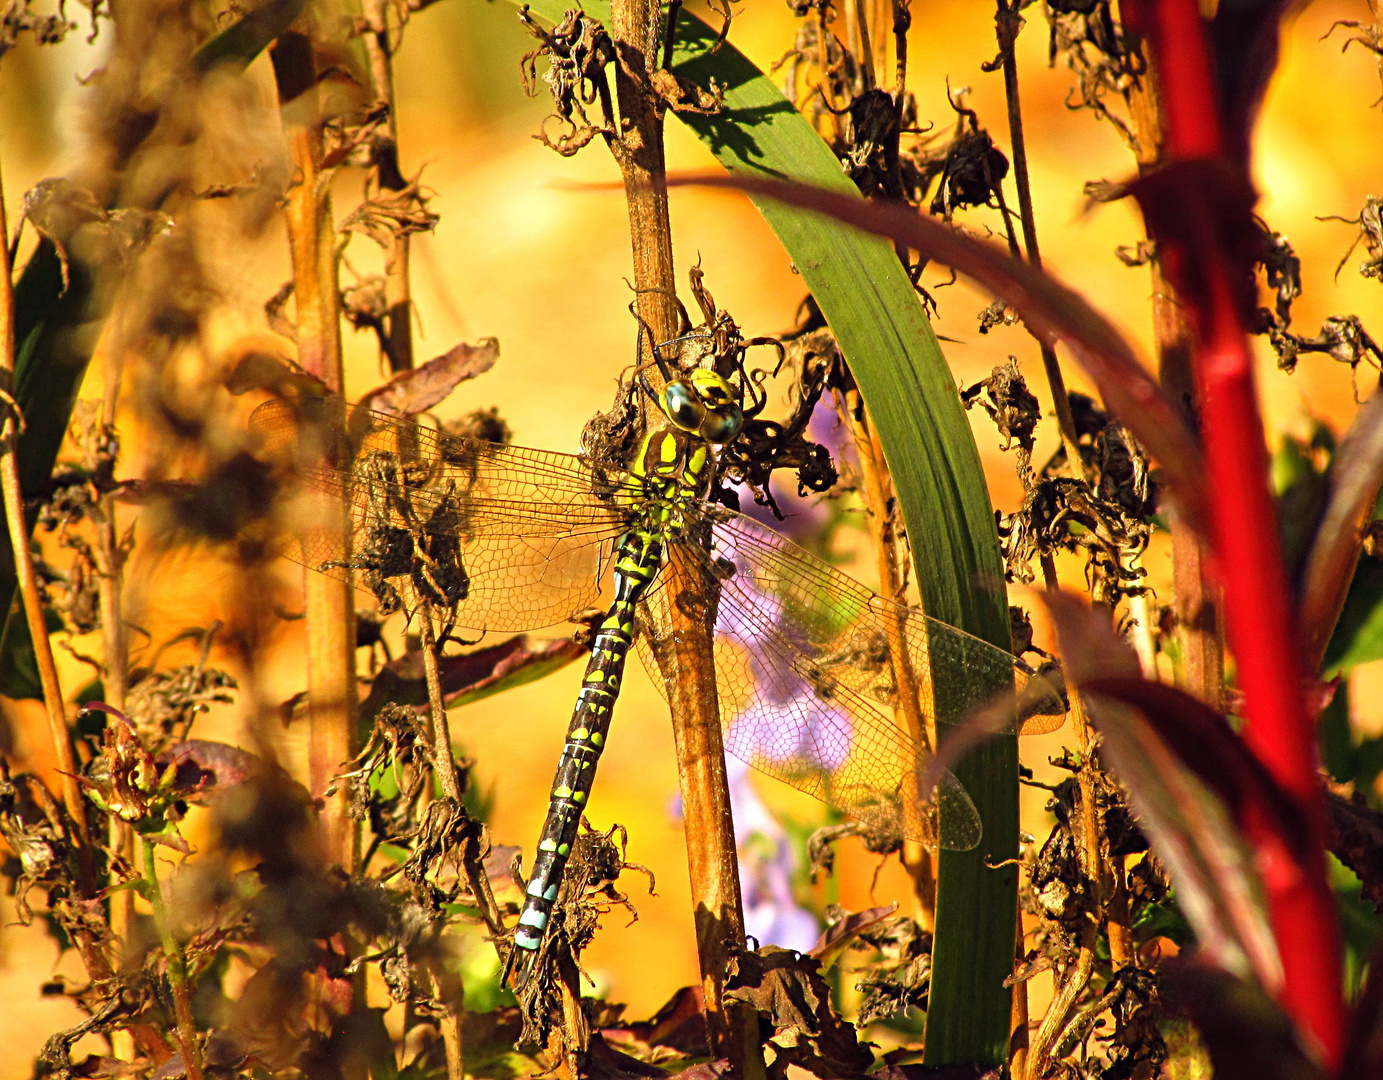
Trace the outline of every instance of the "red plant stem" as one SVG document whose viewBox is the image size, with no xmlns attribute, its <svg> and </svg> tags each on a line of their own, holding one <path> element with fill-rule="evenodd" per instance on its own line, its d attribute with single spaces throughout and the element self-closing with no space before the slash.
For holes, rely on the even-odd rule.
<svg viewBox="0 0 1383 1080">
<path fill-rule="evenodd" d="M 1223 317 L 1235 310 L 1224 273 L 1212 275 L 1212 325 L 1205 328 L 1196 356 L 1207 467 L 1216 497 L 1211 500 L 1213 540 L 1226 597 L 1226 629 L 1244 696 L 1245 742 L 1307 815 L 1314 841 L 1301 866 L 1263 867 L 1270 912 L 1284 968 L 1283 1004 L 1303 1028 L 1314 1034 L 1332 1065 L 1340 1059 L 1344 1017 L 1336 910 L 1326 875 L 1321 832 L 1323 810 L 1315 764 L 1314 728 L 1304 704 L 1293 631 L 1295 624 L 1279 547 L 1275 508 L 1267 483 L 1268 459 L 1255 394 L 1248 341 L 1236 320 Z"/>
<path fill-rule="evenodd" d="M 1310 825 L 1312 842 L 1299 865 L 1263 865 L 1270 915 L 1285 971 L 1279 999 L 1301 1029 L 1313 1035 L 1329 1067 L 1337 1065 L 1343 1050 L 1344 1016 L 1337 919 L 1326 875 L 1322 842 L 1323 808 L 1315 764 L 1314 728 L 1305 703 L 1294 630 L 1295 622 L 1279 545 L 1275 506 L 1268 487 L 1268 458 L 1254 384 L 1252 353 L 1236 293 L 1241 275 L 1221 240 L 1225 230 L 1204 187 L 1185 183 L 1175 191 L 1187 223 L 1179 259 L 1196 275 L 1195 288 L 1181 290 L 1199 333 L 1194 355 L 1207 474 L 1213 495 L 1208 501 L 1217 570 L 1224 587 L 1226 627 L 1244 697 L 1244 740 L 1298 805 Z M 1216 93 L 1200 15 L 1195 0 L 1149 0 L 1127 5 L 1152 40 L 1165 101 L 1168 163 L 1226 158 L 1228 151 L 1215 103 Z"/>
</svg>

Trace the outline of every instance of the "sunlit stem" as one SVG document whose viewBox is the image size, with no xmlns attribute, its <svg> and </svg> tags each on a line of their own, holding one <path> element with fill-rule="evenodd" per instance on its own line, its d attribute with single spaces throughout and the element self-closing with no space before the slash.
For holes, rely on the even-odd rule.
<svg viewBox="0 0 1383 1080">
<path fill-rule="evenodd" d="M 891 483 L 881 445 L 865 414 L 857 390 L 844 398 L 839 409 L 849 423 L 863 479 L 863 490 L 874 547 L 881 594 L 888 600 L 900 600 L 904 589 L 898 572 L 897 536 L 893 524 Z M 934 744 L 935 732 L 929 732 L 921 707 L 919 684 L 896 608 L 887 604 L 882 611 L 896 684 L 896 711 L 902 760 L 911 760 L 916 746 L 928 750 Z M 918 921 L 927 930 L 935 928 L 935 868 L 931 853 L 916 840 L 905 840 L 901 858 L 912 879 L 918 907 Z M 909 791 L 905 793 L 904 823 L 915 822 L 921 802 L 921 794 L 917 787 L 919 768 L 908 769 Z"/>
<path fill-rule="evenodd" d="M 197 1040 L 184 958 L 181 948 L 174 934 L 169 911 L 159 882 L 153 842 L 142 838 L 144 874 L 156 926 L 166 963 L 168 979 L 175 1009 L 177 1036 L 189 1080 L 202 1080 L 202 1065 L 200 1047 Z"/>
</svg>

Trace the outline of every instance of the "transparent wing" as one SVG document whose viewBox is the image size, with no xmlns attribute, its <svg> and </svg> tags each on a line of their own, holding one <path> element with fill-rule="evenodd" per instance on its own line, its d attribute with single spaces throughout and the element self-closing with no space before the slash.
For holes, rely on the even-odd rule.
<svg viewBox="0 0 1383 1080">
<path fill-rule="evenodd" d="M 304 527 L 286 554 L 313 569 L 345 577 L 355 571 L 357 584 L 379 595 L 393 589 L 405 603 L 423 593 L 455 612 L 456 624 L 471 629 L 510 632 L 556 625 L 599 599 L 600 580 L 625 521 L 632 492 L 622 471 L 597 469 L 583 458 L 449 435 L 366 410 L 327 401 L 300 407 L 272 400 L 254 410 L 249 426 L 262 436 L 266 453 L 290 460 L 309 489 L 345 500 L 352 512 L 350 555 L 329 528 Z"/>
<path fill-rule="evenodd" d="M 691 541 L 671 548 L 670 556 L 700 576 L 705 591 L 718 594 L 714 625 L 717 680 L 727 750 L 756 768 L 858 818 L 888 826 L 934 846 L 964 850 L 976 845 L 982 833 L 978 816 L 964 788 L 951 774 L 943 772 L 935 792 L 924 798 L 917 788 L 931 755 L 925 730 L 911 730 L 901 703 L 889 636 L 905 644 L 917 705 L 913 716 L 931 724 L 960 722 L 978 709 L 1010 714 L 988 727 L 1028 731 L 1058 727 L 1065 710 L 1055 692 L 1017 667 L 1011 654 L 905 606 L 888 601 L 773 531 L 745 517 L 716 511 L 709 552 Z M 670 614 L 666 588 L 661 585 L 646 598 L 652 633 L 666 633 Z"/>
</svg>

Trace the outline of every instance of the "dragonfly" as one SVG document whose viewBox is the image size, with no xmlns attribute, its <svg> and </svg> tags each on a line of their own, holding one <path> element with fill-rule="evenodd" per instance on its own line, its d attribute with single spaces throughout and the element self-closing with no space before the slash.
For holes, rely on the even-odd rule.
<svg viewBox="0 0 1383 1080">
<path fill-rule="evenodd" d="M 304 483 L 344 502 L 351 510 L 352 554 L 345 558 L 339 540 L 303 534 L 297 560 L 318 571 L 358 575 L 384 614 L 428 603 L 458 627 L 483 632 L 520 632 L 555 626 L 593 608 L 609 579 L 614 593 L 595 629 L 591 652 L 561 755 L 508 963 L 522 986 L 543 943 L 608 735 L 628 653 L 637 638 L 654 681 L 666 693 L 647 643 L 671 638 L 673 609 L 664 568 L 674 562 L 708 615 L 726 750 L 753 767 L 854 817 L 935 846 L 966 851 L 980 842 L 981 822 L 969 794 L 949 772 L 928 768 L 932 753 L 926 731 L 903 723 L 900 686 L 916 697 L 913 714 L 935 724 L 955 723 L 993 702 L 996 686 L 1018 695 L 1008 730 L 1051 730 L 1061 724 L 1065 709 L 1056 693 L 1009 652 L 875 592 L 763 524 L 709 500 L 720 450 L 740 434 L 745 420 L 741 391 L 711 367 L 673 365 L 659 349 L 654 354 L 666 382 L 660 392 L 641 382 L 658 406 L 653 424 L 627 462 L 608 452 L 562 454 L 449 434 L 329 399 L 265 402 L 250 418 L 269 452 L 293 452 Z M 930 794 L 919 790 L 923 775 L 936 778 Z"/>
</svg>

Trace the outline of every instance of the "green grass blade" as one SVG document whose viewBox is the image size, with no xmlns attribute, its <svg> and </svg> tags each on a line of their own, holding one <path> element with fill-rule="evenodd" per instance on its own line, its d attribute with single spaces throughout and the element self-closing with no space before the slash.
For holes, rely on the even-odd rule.
<svg viewBox="0 0 1383 1080">
<path fill-rule="evenodd" d="M 921 594 L 929 614 L 1007 649 L 1009 642 L 1007 601 L 993 514 L 976 447 L 952 378 L 919 301 L 889 243 L 818 216 L 765 199 L 755 204 L 782 242 L 834 331 L 878 426 L 907 525 Z M 1017 747 L 1012 738 L 995 740 L 961 762 L 954 772 L 968 788 L 984 822 L 985 840 L 972 852 L 944 852 L 940 860 L 937 916 L 926 1063 L 1002 1062 L 1007 1054 L 1010 992 L 1001 985 L 1013 968 L 1017 868 L 988 869 L 1017 855 Z M 725 110 L 713 116 L 678 114 L 732 174 L 773 177 L 848 192 L 855 190 L 830 150 L 767 77 L 728 42 L 712 53 L 715 34 L 705 23 L 683 11 L 679 18 L 674 71 L 706 88 L 713 77 L 725 91 Z M 564 0 L 538 0 L 528 6 L 554 23 L 563 17 Z M 609 25 L 609 3 L 589 2 L 584 10 Z"/>
</svg>

